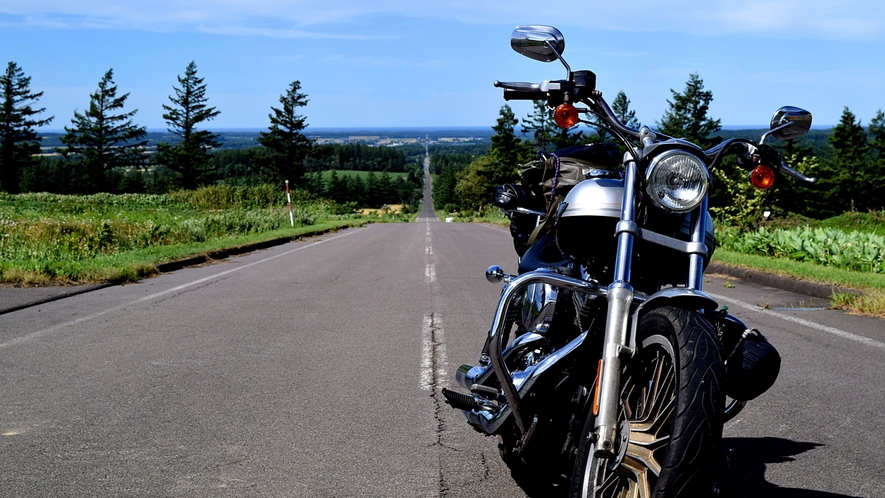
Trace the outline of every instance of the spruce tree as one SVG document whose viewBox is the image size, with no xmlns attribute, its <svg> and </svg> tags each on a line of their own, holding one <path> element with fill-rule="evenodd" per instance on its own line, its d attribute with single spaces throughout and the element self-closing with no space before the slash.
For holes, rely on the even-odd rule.
<svg viewBox="0 0 885 498">
<path fill-rule="evenodd" d="M 432 198 L 435 209 L 444 209 L 448 205 L 457 205 L 457 200 L 455 194 L 455 188 L 457 181 L 457 173 L 463 169 L 462 165 L 453 161 L 445 161 L 439 174 L 433 179 L 432 186 Z M 444 157 L 446 156 L 436 155 L 433 157 Z"/>
<path fill-rule="evenodd" d="M 869 208 L 881 210 L 885 208 L 885 112 L 879 110 L 871 122 L 868 128 L 868 133 L 870 137 L 870 146 L 872 154 L 870 158 L 870 189 L 869 196 L 872 201 Z"/>
<path fill-rule="evenodd" d="M 791 179 L 785 179 L 786 181 L 777 182 L 771 192 L 767 209 L 779 215 L 785 212 L 790 212 L 806 216 L 815 217 L 820 206 L 821 194 L 820 183 L 810 184 Z M 819 177 L 819 171 L 803 170 L 802 165 L 809 167 L 813 165 L 819 166 L 819 162 L 810 143 L 803 138 L 772 142 L 771 145 L 780 152 L 786 163 L 808 176 Z M 741 180 L 746 182 L 747 170 L 735 168 Z"/>
<path fill-rule="evenodd" d="M 338 203 L 343 203 L 347 202 L 347 185 L 344 179 L 338 177 L 337 171 L 333 169 L 330 177 L 326 184 L 326 188 L 325 193 L 327 197 Z"/>
<path fill-rule="evenodd" d="M 288 180 L 297 186 L 303 183 L 304 167 L 304 161 L 313 148 L 313 142 L 300 132 L 306 128 L 306 117 L 297 114 L 298 108 L 306 106 L 308 102 L 306 94 L 300 92 L 301 86 L 298 80 L 291 83 L 285 94 L 281 95 L 279 100 L 282 105 L 281 109 L 271 107 L 272 112 L 269 116 L 271 124 L 268 132 L 261 132 L 258 141 L 271 152 L 267 166 L 272 180 Z"/>
<path fill-rule="evenodd" d="M 833 128 L 829 140 L 835 152 L 833 160 L 823 170 L 822 186 L 826 186 L 827 202 L 835 214 L 848 210 L 866 209 L 868 201 L 866 194 L 869 186 L 868 156 L 869 148 L 868 137 L 861 123 L 849 109 L 845 106 L 838 125 Z"/>
<path fill-rule="evenodd" d="M 636 116 L 635 111 L 630 109 L 630 101 L 622 90 L 619 92 L 613 101 L 611 107 L 615 115 L 621 122 L 623 124 L 631 128 L 637 129 L 640 127 L 640 123 Z"/>
<path fill-rule="evenodd" d="M 522 121 L 522 134 L 531 134 L 533 141 L 529 144 L 537 150 L 543 152 L 552 151 L 553 141 L 553 135 L 555 131 L 555 124 L 544 100 L 535 100 L 533 103 L 533 110 Z"/>
<path fill-rule="evenodd" d="M 554 111 L 548 108 L 545 100 L 535 100 L 533 111 L 523 119 L 522 134 L 531 133 L 534 138 L 533 144 L 538 152 L 549 152 L 580 144 L 584 138 L 582 131 L 576 130 L 577 126 L 567 129 L 559 128 L 554 119 Z"/>
<path fill-rule="evenodd" d="M 162 105 L 165 112 L 162 116 L 167 123 L 169 132 L 175 134 L 179 140 L 173 144 L 159 143 L 157 161 L 178 173 L 176 180 L 179 185 L 186 189 L 193 189 L 212 180 L 212 171 L 209 150 L 219 146 L 218 135 L 205 130 L 197 130 L 197 125 L 213 119 L 221 113 L 213 107 L 208 107 L 204 79 L 197 77 L 197 66 L 192 60 L 187 66 L 184 75 L 177 77 L 179 87 L 173 87 L 176 96 L 168 96 L 173 105 Z"/>
<path fill-rule="evenodd" d="M 26 77 L 15 62 L 10 61 L 4 74 L 0 75 L 0 90 L 2 97 L 0 104 L 0 189 L 12 193 L 18 193 L 24 167 L 34 164 L 32 157 L 40 152 L 40 139 L 33 128 L 48 125 L 54 117 L 35 120 L 35 116 L 43 112 L 45 108 L 36 109 L 32 107 L 44 92 L 32 93 L 30 89 L 30 77 Z"/>
<path fill-rule="evenodd" d="M 511 169 L 514 173 L 518 165 L 527 161 L 532 155 L 531 148 L 515 135 L 514 128 L 519 122 L 509 105 L 504 104 L 500 110 L 496 125 L 492 127 L 495 133 L 491 138 L 491 145 L 489 149 L 489 155 L 494 157 L 505 169 Z"/>
<path fill-rule="evenodd" d="M 708 116 L 709 106 L 713 99 L 712 91 L 704 90 L 703 80 L 695 73 L 691 73 L 683 94 L 671 89 L 673 100 L 667 100 L 669 107 L 661 120 L 657 125 L 660 132 L 676 138 L 683 138 L 696 144 L 705 149 L 717 144 L 721 139 L 710 135 L 721 130 L 721 124 L 719 119 L 713 119 Z"/>
<path fill-rule="evenodd" d="M 630 101 L 623 91 L 619 91 L 615 98 L 611 103 L 611 108 L 614 114 L 618 119 L 622 123 L 631 128 L 638 129 L 641 125 L 636 116 L 634 110 L 630 109 Z M 587 139 L 588 142 L 594 142 L 615 141 L 616 139 L 602 127 L 596 127 L 595 132 L 596 136 L 591 135 Z M 599 118 L 592 114 L 589 119 L 600 124 Z M 622 144 L 618 143 L 622 153 L 627 150 Z"/>
<path fill-rule="evenodd" d="M 141 167 L 143 164 L 146 129 L 133 124 L 132 119 L 138 110 L 116 113 L 113 112 L 123 109 L 128 93 L 117 97 L 117 87 L 113 81 L 113 70 L 109 69 L 104 75 L 99 83 L 97 91 L 90 95 L 89 109 L 83 113 L 75 111 L 71 127 L 65 127 L 66 134 L 60 138 L 66 147 L 57 149 L 70 166 L 72 182 L 71 192 L 85 194 L 106 191 L 117 191 L 116 182 L 108 181 L 111 170 L 130 166 Z"/>
</svg>

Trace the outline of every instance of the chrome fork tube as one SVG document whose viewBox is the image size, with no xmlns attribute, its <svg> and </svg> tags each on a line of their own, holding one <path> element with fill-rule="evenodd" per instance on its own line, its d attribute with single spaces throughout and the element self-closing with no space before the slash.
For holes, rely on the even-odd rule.
<svg viewBox="0 0 885 498">
<path fill-rule="evenodd" d="M 609 287 L 607 298 L 608 305 L 603 354 L 603 364 L 599 386 L 598 409 L 595 431 L 597 439 L 597 455 L 603 457 L 614 457 L 615 440 L 618 432 L 618 413 L 620 389 L 621 365 L 620 359 L 623 354 L 631 352 L 628 346 L 628 323 L 634 292 L 630 283 L 634 236 L 637 229 L 635 221 L 636 217 L 635 195 L 637 170 L 637 164 L 632 160 L 626 162 L 621 218 L 617 231 L 618 245 L 613 283 Z"/>
<path fill-rule="evenodd" d="M 705 197 L 700 205 L 691 215 L 691 241 L 694 247 L 701 247 L 707 249 L 705 245 L 705 238 L 707 226 L 708 197 Z M 703 280 L 703 262 L 704 254 L 692 253 L 689 256 L 689 263 L 688 288 L 698 290 L 702 290 Z"/>
</svg>

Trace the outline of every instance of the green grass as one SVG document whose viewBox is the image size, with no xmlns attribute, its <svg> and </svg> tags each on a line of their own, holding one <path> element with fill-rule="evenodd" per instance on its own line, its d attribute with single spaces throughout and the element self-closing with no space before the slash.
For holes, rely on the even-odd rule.
<svg viewBox="0 0 885 498">
<path fill-rule="evenodd" d="M 847 212 L 840 215 L 822 220 L 818 220 L 798 215 L 791 214 L 785 217 L 772 219 L 764 224 L 770 228 L 794 228 L 807 226 L 813 228 L 836 228 L 847 232 L 856 231 L 867 233 L 885 234 L 885 211 L 870 211 L 866 212 Z"/>
<path fill-rule="evenodd" d="M 790 229 L 790 233 L 763 244 L 764 234 L 737 234 L 745 239 L 744 244 L 730 244 L 737 248 L 742 248 L 749 252 L 760 252 L 785 256 L 777 257 L 739 252 L 721 247 L 714 254 L 714 261 L 733 266 L 756 269 L 769 273 L 862 291 L 862 294 L 836 292 L 831 299 L 832 306 L 852 312 L 885 317 L 885 274 L 883 270 L 881 236 L 885 234 L 885 211 L 871 211 L 866 213 L 850 212 L 824 220 L 813 220 L 799 217 L 773 221 L 771 228 Z M 807 228 L 836 230 L 843 233 L 820 232 L 826 234 L 825 240 L 811 240 Z M 721 231 L 726 248 L 735 235 L 726 228 Z M 798 243 L 801 237 L 801 248 Z"/>
<path fill-rule="evenodd" d="M 818 222 L 821 227 L 841 229 L 847 232 L 854 231 L 881 235 L 885 234 L 885 211 L 871 211 L 866 213 L 850 212 Z"/>
<path fill-rule="evenodd" d="M 717 248 L 712 261 L 735 267 L 753 269 L 773 274 L 845 288 L 846 292 L 835 291 L 830 300 L 833 307 L 860 314 L 885 317 L 885 274 L 854 271 L 786 259 L 744 254 Z M 862 292 L 857 294 L 851 290 Z"/>
<path fill-rule="evenodd" d="M 35 285 L 133 281 L 155 273 L 157 264 L 197 255 L 280 238 L 291 238 L 374 221 L 404 221 L 413 215 L 384 213 L 377 215 L 363 215 L 300 191 L 293 194 L 293 211 L 295 226 L 291 227 L 285 196 L 270 186 L 246 187 L 215 186 L 163 195 L 122 195 L 64 196 L 48 194 L 0 195 L 0 282 L 15 285 Z"/>
<path fill-rule="evenodd" d="M 501 210 L 494 206 L 488 206 L 481 214 L 476 212 L 448 213 L 444 210 L 435 210 L 439 219 L 444 221 L 448 218 L 452 218 L 452 222 L 472 222 L 485 223 L 503 226 L 509 226 L 510 220 L 504 216 Z"/>
<path fill-rule="evenodd" d="M 98 282 L 130 282 L 157 274 L 157 265 L 187 258 L 279 239 L 293 239 L 344 228 L 363 225 L 369 221 L 361 218 L 326 222 L 308 226 L 283 228 L 266 232 L 218 238 L 206 241 L 172 245 L 156 245 L 83 259 L 35 260 L 27 262 L 0 262 L 0 282 L 22 285 L 74 284 Z"/>
<path fill-rule="evenodd" d="M 786 259 L 755 255 L 744 254 L 719 248 L 714 252 L 713 261 L 732 266 L 750 268 L 762 270 L 768 273 L 802 279 L 825 284 L 832 284 L 851 289 L 885 289 L 885 274 L 854 271 Z"/>
</svg>

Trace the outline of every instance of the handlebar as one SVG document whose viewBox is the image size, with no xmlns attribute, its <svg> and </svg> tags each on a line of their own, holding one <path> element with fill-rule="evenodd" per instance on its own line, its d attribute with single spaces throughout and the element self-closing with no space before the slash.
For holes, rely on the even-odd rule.
<svg viewBox="0 0 885 498">
<path fill-rule="evenodd" d="M 652 132 L 646 127 L 637 130 L 624 125 L 618 118 L 599 92 L 594 90 L 589 96 L 579 97 L 605 119 L 605 124 L 624 137 L 630 137 L 640 140 L 644 145 L 648 145 L 647 141 L 655 142 L 669 140 L 674 138 L 659 132 Z M 517 100 L 548 100 L 548 90 L 562 91 L 561 82 L 557 81 L 539 84 L 524 82 L 507 82 L 495 81 L 493 86 L 504 89 L 504 101 Z M 724 142 L 704 152 L 715 164 L 723 154 L 728 154 L 733 146 L 745 145 L 752 149 L 760 148 L 768 149 L 768 147 L 755 142 L 744 139 L 733 139 Z M 808 177 L 786 164 L 777 153 L 777 161 L 770 159 L 771 165 L 779 169 L 782 173 L 807 183 L 815 183 L 817 179 L 813 177 Z"/>
<path fill-rule="evenodd" d="M 504 92 L 504 101 L 517 100 L 545 100 L 546 96 L 545 92 L 535 91 L 524 91 L 505 89 Z"/>
</svg>

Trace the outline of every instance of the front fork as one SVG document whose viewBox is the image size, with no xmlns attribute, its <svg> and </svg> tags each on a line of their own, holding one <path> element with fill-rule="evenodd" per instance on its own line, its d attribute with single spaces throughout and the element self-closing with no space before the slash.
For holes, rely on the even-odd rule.
<svg viewBox="0 0 885 498">
<path fill-rule="evenodd" d="M 617 226 L 617 248 L 614 278 L 607 294 L 608 306 L 602 360 L 601 377 L 597 379 L 598 385 L 597 401 L 594 405 L 596 420 L 595 431 L 597 454 L 602 457 L 614 457 L 618 426 L 618 414 L 620 390 L 621 364 L 621 355 L 633 353 L 628 346 L 628 322 L 634 295 L 633 288 L 629 285 L 633 251 L 634 235 L 637 231 L 635 192 L 637 169 L 636 162 L 626 161 L 621 219 Z"/>
<path fill-rule="evenodd" d="M 594 434 L 596 441 L 596 456 L 604 458 L 615 458 L 617 449 L 615 445 L 619 431 L 620 383 L 623 358 L 629 358 L 635 351 L 634 337 L 627 333 L 634 300 L 634 291 L 630 283 L 634 239 L 642 233 L 636 223 L 636 200 L 637 164 L 629 159 L 625 164 L 624 193 L 622 201 L 621 219 L 616 228 L 617 248 L 613 283 L 609 287 L 606 295 L 608 306 L 602 360 L 598 382 L 598 391 L 594 411 L 596 423 Z M 689 269 L 686 293 L 701 290 L 703 275 L 703 261 L 705 246 L 707 200 L 705 198 L 700 207 L 691 214 Z M 637 324 L 633 324 L 634 332 Z"/>
</svg>

